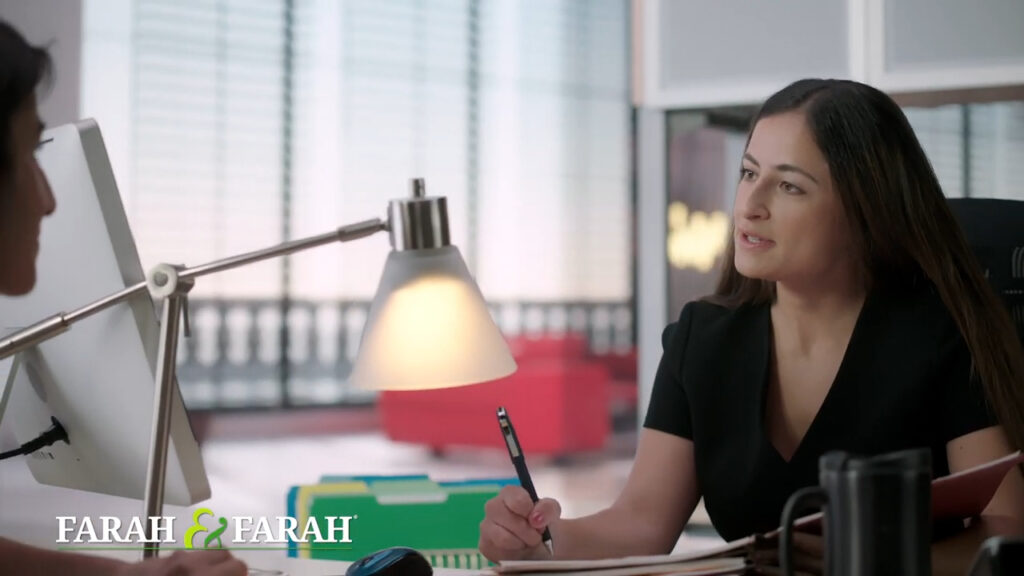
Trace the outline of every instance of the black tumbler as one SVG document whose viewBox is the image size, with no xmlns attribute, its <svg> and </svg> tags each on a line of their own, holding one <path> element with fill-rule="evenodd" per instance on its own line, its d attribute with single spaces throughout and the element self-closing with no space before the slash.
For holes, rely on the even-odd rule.
<svg viewBox="0 0 1024 576">
<path fill-rule="evenodd" d="M 832 576 L 927 576 L 931 574 L 930 553 L 931 531 L 930 510 L 931 452 L 925 448 L 860 458 L 841 452 L 829 452 L 819 459 L 819 486 L 801 489 L 792 495 L 784 508 L 781 521 L 780 562 L 784 574 L 793 574 L 792 553 L 793 520 L 809 509 L 823 507 L 824 515 L 826 573 Z"/>
</svg>

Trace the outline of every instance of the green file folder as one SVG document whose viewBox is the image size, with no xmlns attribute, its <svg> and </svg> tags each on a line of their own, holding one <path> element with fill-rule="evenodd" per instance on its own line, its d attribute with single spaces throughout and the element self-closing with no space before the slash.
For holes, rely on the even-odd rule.
<svg viewBox="0 0 1024 576">
<path fill-rule="evenodd" d="M 327 522 L 321 519 L 331 516 L 351 516 L 349 535 L 352 543 L 313 543 L 290 547 L 289 555 L 295 557 L 353 561 L 380 549 L 395 546 L 408 546 L 422 552 L 435 567 L 476 568 L 487 567 L 488 562 L 477 550 L 480 523 L 484 515 L 484 504 L 498 493 L 504 485 L 519 483 L 516 479 L 485 479 L 456 482 L 434 482 L 424 475 L 394 477 L 375 476 L 345 477 L 329 476 L 320 484 L 294 487 L 289 491 L 288 513 L 297 519 L 298 526 L 303 527 L 310 517 L 315 518 L 323 534 L 327 534 Z"/>
</svg>

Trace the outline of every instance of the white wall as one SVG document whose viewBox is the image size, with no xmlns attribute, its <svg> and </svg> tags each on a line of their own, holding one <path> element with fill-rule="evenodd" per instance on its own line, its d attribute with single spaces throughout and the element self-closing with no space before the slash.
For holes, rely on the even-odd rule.
<svg viewBox="0 0 1024 576">
<path fill-rule="evenodd" d="M 82 0 L 0 0 L 0 18 L 9 22 L 24 35 L 29 42 L 35 45 L 47 46 L 54 65 L 51 89 L 48 93 L 40 94 L 40 115 L 50 127 L 78 120 L 79 114 L 81 62 L 82 14 Z"/>
<path fill-rule="evenodd" d="M 672 109 L 757 103 L 789 82 L 804 77 L 839 77 L 863 81 L 895 95 L 1024 85 L 1024 36 L 1020 32 L 1024 17 L 1024 2 L 1017 0 L 792 0 L 750 3 L 743 0 L 634 0 L 634 100 L 639 106 Z"/>
</svg>

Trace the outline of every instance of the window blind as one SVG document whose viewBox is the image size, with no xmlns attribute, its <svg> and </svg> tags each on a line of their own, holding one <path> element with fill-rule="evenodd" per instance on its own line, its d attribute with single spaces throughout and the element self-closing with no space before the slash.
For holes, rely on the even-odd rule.
<svg viewBox="0 0 1024 576">
<path fill-rule="evenodd" d="M 328 224 L 386 216 L 387 200 L 409 196 L 410 178 L 425 177 L 428 195 L 447 196 L 452 240 L 464 252 L 474 247 L 468 246 L 470 159 L 478 144 L 473 140 L 469 74 L 474 23 L 469 0 L 391 1 L 351 0 L 341 3 L 310 2 L 297 12 L 296 95 L 298 104 L 295 136 L 296 192 L 294 212 L 296 233 L 312 233 Z M 296 255 L 293 291 L 299 297 L 338 297 L 368 299 L 373 296 L 388 247 L 387 237 L 381 235 L 329 253 Z"/>
<path fill-rule="evenodd" d="M 1001 102 L 969 105 L 970 139 L 970 195 L 976 197 L 987 197 L 1024 200 L 1024 102 Z"/>
<path fill-rule="evenodd" d="M 628 299 L 631 292 L 631 249 L 629 176 L 630 108 L 628 92 L 628 4 L 613 0 L 590 1 L 507 0 L 481 3 L 481 162 L 479 226 L 488 233 L 481 236 L 478 278 L 484 292 L 498 299 Z"/>
<path fill-rule="evenodd" d="M 964 121 L 961 105 L 949 105 L 935 108 L 906 108 L 905 113 L 929 159 L 946 196 L 952 198 L 964 196 Z"/>
<path fill-rule="evenodd" d="M 276 0 L 209 0 L 205 1 L 135 0 L 133 30 L 133 100 L 130 217 L 143 264 L 147 267 L 163 262 L 197 264 L 276 243 L 282 239 L 282 154 L 284 21 L 283 2 Z M 204 278 L 196 283 L 195 296 L 272 297 L 281 295 L 281 262 L 274 261 Z"/>
<path fill-rule="evenodd" d="M 909 108 L 905 111 L 935 170 L 947 197 L 963 197 L 1024 199 L 1024 187 L 1020 184 L 1024 179 L 1024 102 L 1004 102 L 952 105 L 935 108 Z"/>
</svg>

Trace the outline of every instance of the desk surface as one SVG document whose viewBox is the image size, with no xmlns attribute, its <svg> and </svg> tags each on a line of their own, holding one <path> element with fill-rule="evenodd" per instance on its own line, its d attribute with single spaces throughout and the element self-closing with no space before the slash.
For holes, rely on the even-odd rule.
<svg viewBox="0 0 1024 576">
<path fill-rule="evenodd" d="M 343 576 L 351 563 L 342 561 L 289 558 L 276 553 L 245 550 L 232 552 L 235 556 L 244 561 L 250 568 L 252 576 Z M 466 576 L 486 574 L 493 576 L 493 572 L 485 570 L 474 570 L 439 568 L 434 568 L 432 573 L 436 576 Z M 105 551 L 97 555 L 116 558 L 127 561 L 134 561 L 139 559 L 139 553 L 130 551 Z"/>
<path fill-rule="evenodd" d="M 303 559 L 272 557 L 266 554 L 250 555 L 239 553 L 238 556 L 248 563 L 251 569 L 255 569 L 271 571 L 276 570 L 282 572 L 287 576 L 343 576 L 350 565 L 349 562 Z M 486 574 L 494 574 L 490 571 L 435 568 L 433 572 L 435 576 L 464 576 Z M 261 576 L 257 570 L 253 576 Z M 277 573 L 271 573 L 277 576 Z"/>
<path fill-rule="evenodd" d="M 478 478 L 511 473 L 507 453 L 492 451 L 437 460 L 426 448 L 393 443 L 378 433 L 329 436 L 213 441 L 203 444 L 203 456 L 213 495 L 209 500 L 192 507 L 165 506 L 164 514 L 181 519 L 175 525 L 174 541 L 182 541 L 192 515 L 198 507 L 208 507 L 221 516 L 273 517 L 287 515 L 286 496 L 289 486 L 316 483 L 323 474 L 353 475 L 368 474 L 415 474 L 427 472 L 440 479 Z M 57 516 L 121 517 L 124 521 L 143 512 L 141 501 L 38 484 L 21 458 L 0 462 L 0 536 L 32 545 L 53 548 L 57 537 Z M 605 462 L 584 461 L 582 467 L 561 468 L 539 465 L 532 470 L 536 485 L 544 487 L 545 495 L 561 500 L 565 516 L 580 516 L 596 512 L 613 500 L 629 474 L 631 459 L 623 458 Z M 284 553 L 236 551 L 251 567 L 280 570 L 294 576 L 327 576 L 343 574 L 349 565 L 340 562 L 288 559 Z M 3 438 L 10 421 L 0 422 L 0 447 L 16 445 L 12 437 Z M 438 576 L 457 576 L 478 573 L 472 570 L 435 569 Z M 137 552 L 128 559 L 138 559 Z"/>
</svg>

